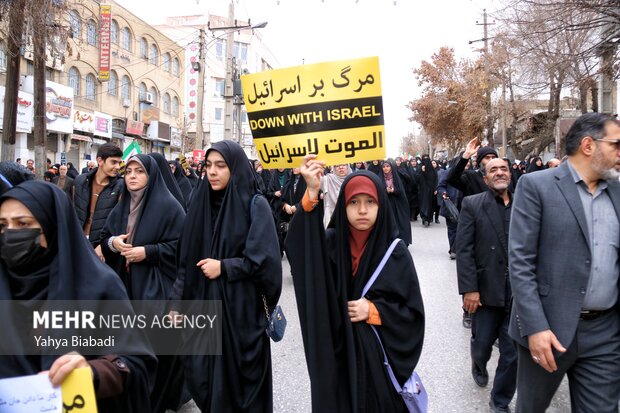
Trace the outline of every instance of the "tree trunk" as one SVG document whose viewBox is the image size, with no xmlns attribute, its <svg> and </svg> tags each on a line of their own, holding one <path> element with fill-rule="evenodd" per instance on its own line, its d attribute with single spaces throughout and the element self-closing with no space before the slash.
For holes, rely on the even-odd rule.
<svg viewBox="0 0 620 413">
<path fill-rule="evenodd" d="M 599 111 L 598 106 L 598 88 L 596 87 L 592 87 L 591 91 L 592 103 L 592 110 L 593 112 L 597 112 Z"/>
<path fill-rule="evenodd" d="M 38 0 L 32 9 L 33 29 L 34 63 L 34 133 L 35 155 L 35 163 L 36 175 L 38 179 L 42 179 L 45 171 L 47 171 L 46 156 L 46 150 L 47 136 L 45 116 L 46 99 L 45 86 L 46 82 L 45 75 L 46 43 L 46 25 L 45 13 L 47 2 L 46 0 Z"/>
<path fill-rule="evenodd" d="M 15 160 L 16 124 L 17 126 L 17 105 L 20 77 L 20 67 L 21 55 L 20 51 L 25 15 L 24 17 L 25 0 L 14 0 L 11 4 L 9 12 L 9 32 L 6 38 L 7 44 L 7 66 L 4 103 L 3 123 L 2 127 L 3 131 L 1 158 L 3 160 Z"/>
</svg>

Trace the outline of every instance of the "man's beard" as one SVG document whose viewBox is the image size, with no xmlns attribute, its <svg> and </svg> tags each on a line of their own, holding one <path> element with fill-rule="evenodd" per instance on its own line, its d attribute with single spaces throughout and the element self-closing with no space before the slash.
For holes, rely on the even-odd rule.
<svg viewBox="0 0 620 413">
<path fill-rule="evenodd" d="M 610 168 L 606 168 L 604 164 L 605 161 L 602 154 L 602 151 L 597 147 L 594 153 L 592 161 L 592 167 L 599 175 L 603 180 L 611 180 L 620 178 L 620 172 L 615 168 L 615 164 Z"/>
</svg>

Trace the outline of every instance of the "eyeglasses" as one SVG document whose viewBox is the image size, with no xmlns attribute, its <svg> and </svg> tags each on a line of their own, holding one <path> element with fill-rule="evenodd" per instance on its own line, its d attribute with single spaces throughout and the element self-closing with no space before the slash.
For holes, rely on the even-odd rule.
<svg viewBox="0 0 620 413">
<path fill-rule="evenodd" d="M 620 150 L 620 139 L 610 139 L 601 138 L 597 139 L 592 139 L 596 141 L 607 142 L 613 144 L 614 144 L 617 150 Z"/>
</svg>

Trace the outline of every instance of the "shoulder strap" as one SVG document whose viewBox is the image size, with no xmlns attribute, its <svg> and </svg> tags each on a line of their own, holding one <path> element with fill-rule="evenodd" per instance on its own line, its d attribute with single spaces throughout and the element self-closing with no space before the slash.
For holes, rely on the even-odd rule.
<svg viewBox="0 0 620 413">
<path fill-rule="evenodd" d="M 387 356 L 381 340 L 377 330 L 373 325 L 369 325 L 373 331 L 382 350 L 384 359 L 384 364 L 394 388 L 400 394 L 403 390 L 395 376 L 387 358 Z"/>
<path fill-rule="evenodd" d="M 387 261 L 391 255 L 396 246 L 401 240 L 397 237 L 391 244 L 387 250 L 384 256 L 374 272 L 364 287 L 362 292 L 361 297 L 364 297 L 375 281 L 384 267 Z"/>
</svg>

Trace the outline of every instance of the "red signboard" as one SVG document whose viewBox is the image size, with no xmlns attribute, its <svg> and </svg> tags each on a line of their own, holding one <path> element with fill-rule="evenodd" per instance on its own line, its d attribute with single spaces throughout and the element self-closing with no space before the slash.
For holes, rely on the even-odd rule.
<svg viewBox="0 0 620 413">
<path fill-rule="evenodd" d="M 143 132 L 144 124 L 141 122 L 134 121 L 132 120 L 128 120 L 127 123 L 126 129 L 126 133 L 129 134 L 140 136 L 142 136 Z"/>
<path fill-rule="evenodd" d="M 205 151 L 203 150 L 193 150 L 193 161 L 196 162 L 202 162 L 205 158 Z"/>
<path fill-rule="evenodd" d="M 102 5 L 100 7 L 100 53 L 99 76 L 99 80 L 110 80 L 110 38 L 111 16 L 111 5 Z"/>
</svg>

